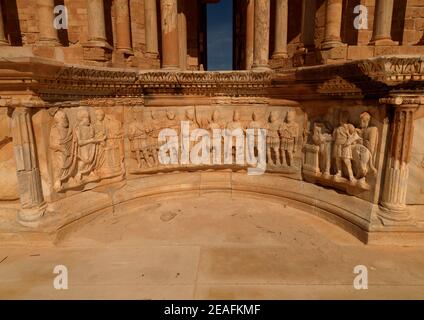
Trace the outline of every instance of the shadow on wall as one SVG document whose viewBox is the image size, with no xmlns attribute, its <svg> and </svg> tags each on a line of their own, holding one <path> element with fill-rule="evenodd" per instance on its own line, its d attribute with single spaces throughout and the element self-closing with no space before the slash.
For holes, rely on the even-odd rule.
<svg viewBox="0 0 424 320">
<path fill-rule="evenodd" d="M 17 7 L 16 0 L 9 0 L 5 1 L 2 1 L 2 7 L 5 8 L 3 11 L 6 35 L 9 41 L 12 46 L 22 46 L 23 42 L 22 41 L 22 37 L 19 20 L 18 11 Z M 7 15 L 4 13 L 7 12 Z"/>
</svg>

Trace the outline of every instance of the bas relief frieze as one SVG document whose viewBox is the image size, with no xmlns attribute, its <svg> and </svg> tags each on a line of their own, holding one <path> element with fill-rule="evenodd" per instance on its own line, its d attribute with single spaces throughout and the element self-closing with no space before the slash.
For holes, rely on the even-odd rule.
<svg viewBox="0 0 424 320">
<path fill-rule="evenodd" d="M 353 109 L 332 107 L 317 113 L 305 108 L 290 106 L 248 105 L 205 105 L 181 107 L 158 107 L 130 104 L 121 107 L 104 103 L 105 107 L 86 105 L 59 108 L 52 111 L 49 147 L 51 179 L 53 191 L 58 193 L 70 190 L 82 190 L 94 187 L 102 183 L 122 179 L 126 175 L 154 174 L 163 172 L 209 170 L 248 171 L 252 168 L 263 168 L 263 172 L 283 175 L 295 179 L 301 179 L 333 188 L 355 195 L 370 191 L 374 188 L 378 171 L 378 160 L 381 141 L 382 120 L 380 115 L 364 107 Z M 243 138 L 233 134 L 239 132 Z M 194 161 L 192 154 L 198 155 Z"/>
<path fill-rule="evenodd" d="M 249 107 L 218 106 L 214 107 L 206 106 L 194 107 L 168 107 L 164 108 L 152 107 L 135 107 L 130 109 L 126 117 L 127 139 L 129 149 L 127 165 L 131 174 L 153 173 L 163 171 L 209 169 L 224 170 L 244 170 L 249 167 L 255 167 L 248 159 L 262 159 L 266 166 L 266 171 L 292 175 L 300 179 L 301 151 L 304 116 L 301 111 L 290 107 L 265 107 L 261 108 Z M 160 150 L 165 144 L 169 145 L 167 152 L 167 161 L 161 161 Z M 197 151 L 200 159 L 197 163 L 187 158 L 192 151 Z M 160 136 L 166 130 L 171 130 L 175 135 L 166 135 L 162 140 Z M 248 133 L 251 133 L 252 147 L 247 142 Z M 262 141 L 260 136 L 261 128 L 266 133 Z M 243 137 L 243 142 L 233 133 L 240 133 Z M 259 149 L 259 143 L 263 145 L 263 149 Z M 172 141 L 180 141 L 173 145 Z M 205 138 L 207 142 L 201 145 Z"/>
<path fill-rule="evenodd" d="M 379 150 L 381 139 L 381 123 L 379 119 L 373 118 L 370 112 L 365 110 L 361 112 L 356 111 L 353 113 L 341 108 L 329 112 L 325 115 L 310 117 L 309 122 L 310 127 L 308 140 L 304 147 L 304 155 L 303 174 L 306 180 L 333 187 L 355 194 L 370 190 L 374 186 L 377 174 L 377 166 Z"/>
<path fill-rule="evenodd" d="M 53 191 L 60 192 L 69 189 L 78 189 L 90 183 L 114 177 L 123 177 L 125 173 L 124 160 L 124 148 L 123 143 L 124 133 L 122 123 L 113 112 L 105 112 L 104 108 L 90 108 L 86 106 L 81 106 L 76 108 L 58 109 L 53 117 L 50 133 L 49 147 L 51 159 L 51 167 L 53 179 Z"/>
</svg>

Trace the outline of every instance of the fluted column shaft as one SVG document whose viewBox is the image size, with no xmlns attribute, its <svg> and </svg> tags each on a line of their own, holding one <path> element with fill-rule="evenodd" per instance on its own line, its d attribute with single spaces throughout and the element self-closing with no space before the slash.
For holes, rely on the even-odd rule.
<svg viewBox="0 0 424 320">
<path fill-rule="evenodd" d="M 391 104 L 395 108 L 394 113 L 394 117 L 391 125 L 390 148 L 387 161 L 385 178 L 384 183 L 384 191 L 382 196 L 381 207 L 383 211 L 381 215 L 383 219 L 387 224 L 408 221 L 410 218 L 407 212 L 406 201 L 409 169 L 408 164 L 410 160 L 411 150 L 414 128 L 414 114 L 418 107 L 418 102 L 413 99 L 407 98 L 397 98 L 381 99 L 386 103 Z"/>
<path fill-rule="evenodd" d="M 54 0 L 37 0 L 37 6 L 39 26 L 39 45 L 55 46 L 59 45 L 58 35 L 57 31 L 54 27 Z"/>
<path fill-rule="evenodd" d="M 105 26 L 104 9 L 104 5 L 103 0 L 87 0 L 87 10 L 88 26 L 89 36 L 88 43 L 90 46 L 107 47 L 111 46 L 107 43 Z"/>
<path fill-rule="evenodd" d="M 255 20 L 254 23 L 254 42 L 253 65 L 253 69 L 269 69 L 269 39 L 270 17 L 270 0 L 255 0 L 254 15 Z"/>
<path fill-rule="evenodd" d="M 275 25 L 274 43 L 274 47 L 273 58 L 287 58 L 287 41 L 288 19 L 288 0 L 276 0 Z"/>
<path fill-rule="evenodd" d="M 249 71 L 252 67 L 253 63 L 253 58 L 254 36 L 254 4 L 255 0 L 247 0 L 246 13 L 246 31 L 245 54 L 245 69 Z"/>
<path fill-rule="evenodd" d="M 157 13 L 156 0 L 144 0 L 145 9 L 144 7 L 145 21 L 145 30 L 146 48 L 146 52 L 150 54 L 157 55 L 158 53 L 158 34 L 157 17 Z"/>
<path fill-rule="evenodd" d="M 180 3 L 180 9 L 178 13 L 178 29 L 179 37 L 178 35 L 179 43 L 179 65 L 181 70 L 186 70 L 187 64 L 187 21 L 184 8 L 184 1 L 183 1 L 181 2 Z"/>
<path fill-rule="evenodd" d="M 393 13 L 394 0 L 377 0 L 376 4 L 375 15 L 375 19 L 373 33 L 373 38 L 372 43 L 376 45 L 394 45 L 398 43 L 392 41 L 391 36 L 392 15 Z"/>
<path fill-rule="evenodd" d="M 343 0 L 326 0 L 326 9 L 325 32 L 324 39 L 322 45 L 322 49 L 327 49 L 342 45 L 341 38 L 342 8 L 343 10 Z"/>
<path fill-rule="evenodd" d="M 129 4 L 128 0 L 116 0 L 115 6 L 116 20 L 116 49 L 127 53 L 132 53 L 131 38 L 131 29 Z"/>
<path fill-rule="evenodd" d="M 161 0 L 161 19 L 162 41 L 162 68 L 167 69 L 179 69 L 179 48 L 178 25 L 178 13 L 177 9 L 178 5 L 177 0 Z"/>
<path fill-rule="evenodd" d="M 40 171 L 38 167 L 37 156 L 31 116 L 31 109 L 26 107 L 18 107 L 13 109 L 12 118 L 12 126 L 11 124 L 14 151 L 17 173 L 20 196 L 21 210 L 18 217 L 21 222 L 25 224 L 30 224 L 37 220 L 44 213 L 40 208 L 44 201 L 41 183 Z"/>
</svg>

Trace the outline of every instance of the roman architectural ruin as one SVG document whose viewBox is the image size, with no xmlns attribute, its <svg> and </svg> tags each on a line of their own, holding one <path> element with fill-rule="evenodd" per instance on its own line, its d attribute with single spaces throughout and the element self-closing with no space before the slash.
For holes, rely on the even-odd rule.
<svg viewBox="0 0 424 320">
<path fill-rule="evenodd" d="M 51 234 L 62 227 L 101 210 L 148 197 L 190 193 L 197 195 L 212 191 L 229 192 L 244 196 L 281 197 L 308 212 L 333 222 L 367 243 L 410 243 L 424 241 L 424 107 L 424 1 L 366 0 L 234 0 L 234 71 L 207 71 L 205 5 L 217 1 L 178 0 L 6 0 L 1 0 L 0 9 L 0 238 L 23 234 Z M 169 140 L 160 141 L 161 130 L 168 128 L 181 135 L 181 121 L 185 121 L 191 132 L 211 133 L 215 130 L 266 129 L 265 173 L 248 175 L 249 163 L 186 163 L 181 160 L 182 146 L 168 150 L 178 156 L 177 163 L 163 164 L 159 158 L 162 144 Z M 224 148 L 224 139 L 218 138 L 208 149 L 211 156 L 220 157 L 217 149 Z M 189 135 L 186 146 L 192 149 L 202 137 Z M 250 152 L 250 158 L 260 156 L 256 145 Z M 235 141 L 231 156 L 235 158 L 240 150 Z"/>
</svg>

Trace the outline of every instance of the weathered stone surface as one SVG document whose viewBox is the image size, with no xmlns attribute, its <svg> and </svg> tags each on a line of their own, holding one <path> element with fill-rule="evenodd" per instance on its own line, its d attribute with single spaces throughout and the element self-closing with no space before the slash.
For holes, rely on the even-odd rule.
<svg viewBox="0 0 424 320">
<path fill-rule="evenodd" d="M 361 258 L 388 271 L 393 264 L 414 271 L 398 283 L 384 273 L 379 284 L 407 286 L 422 278 L 420 262 L 410 260 L 416 253 L 405 254 L 406 262 L 397 257 L 386 265 L 375 257 L 391 258 L 390 254 L 367 247 L 364 253 L 346 231 L 366 244 L 416 245 L 424 242 L 424 151 L 420 144 L 424 133 L 424 59 L 422 11 L 424 6 L 414 0 L 405 4 L 389 1 L 359 1 L 368 8 L 368 29 L 352 30 L 355 18 L 343 16 L 341 0 L 303 1 L 301 6 L 288 6 L 288 1 L 234 1 L 234 68 L 242 70 L 207 72 L 207 51 L 204 2 L 192 0 L 76 1 L 66 3 L 69 28 L 56 30 L 51 25 L 53 0 L 17 1 L 17 9 L 3 0 L 0 14 L 0 46 L 0 243 L 13 244 L 32 242 L 43 245 L 57 237 L 57 243 L 77 248 L 64 232 L 70 224 L 82 238 L 95 245 L 117 240 L 153 245 L 183 242 L 185 247 L 136 252 L 132 249 L 103 252 L 71 250 L 63 254 L 53 248 L 45 254 L 66 259 L 74 267 L 79 253 L 98 267 L 109 257 L 129 262 L 153 259 L 142 266 L 153 271 L 141 284 L 139 297 L 204 297 L 243 296 L 231 277 L 257 297 L 286 296 L 285 280 L 296 284 L 303 280 L 329 286 L 345 284 L 354 260 Z M 349 256 L 321 234 L 302 240 L 320 243 L 306 248 L 301 256 L 296 256 L 298 242 L 278 233 L 285 231 L 278 214 L 289 205 L 296 207 L 285 224 L 304 234 L 306 218 L 295 225 L 296 215 L 306 212 L 322 219 L 310 218 L 314 226 L 323 226 L 322 218 L 341 228 L 326 230 L 354 247 Z M 23 258 L 15 271 L 13 263 L 7 266 L 8 283 L 19 283 L 17 269 L 27 274 Z M 138 271 L 132 270 L 105 284 L 119 287 L 118 280 L 129 284 Z M 337 291 L 350 298 L 352 292 L 346 288 L 335 291 L 319 288 L 310 295 L 330 295 Z M 142 208 L 140 222 L 136 223 L 124 215 Z M 340 265 L 324 262 L 323 256 L 342 258 Z M 45 287 L 40 281 L 27 296 L 37 295 Z M 326 274 L 321 276 L 311 265 L 323 263 Z M 186 196 L 199 205 L 186 211 L 180 205 L 188 206 Z M 89 275 L 81 273 L 78 284 L 82 291 Z M 114 222 L 107 226 L 98 221 L 112 215 Z M 112 277 L 119 268 L 110 268 L 101 277 Z M 366 297 L 385 296 L 380 287 Z M 265 283 L 273 283 L 276 289 L 264 293 Z M 285 263 L 286 253 L 294 257 L 295 265 Z M 102 281 L 87 289 L 97 294 Z M 160 293 L 172 285 L 182 290 L 172 289 L 168 295 Z M 296 274 L 291 267 L 306 263 Z M 401 289 L 416 298 L 416 290 Z M 176 269 L 164 268 L 175 259 Z M 344 11 L 354 10 L 350 1 Z M 261 243 L 256 247 L 233 247 Z M 269 204 L 271 199 L 280 202 L 276 206 Z M 239 265 L 239 274 L 230 274 Z M 148 216 L 149 207 L 157 215 Z"/>
</svg>

